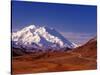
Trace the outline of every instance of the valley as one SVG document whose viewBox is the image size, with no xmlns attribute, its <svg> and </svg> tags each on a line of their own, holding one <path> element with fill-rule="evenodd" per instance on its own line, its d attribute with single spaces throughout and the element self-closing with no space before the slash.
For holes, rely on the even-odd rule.
<svg viewBox="0 0 100 75">
<path fill-rule="evenodd" d="M 97 69 L 97 55 L 96 40 L 94 41 L 90 42 L 92 41 L 90 41 L 84 45 L 80 47 L 76 48 L 73 50 L 61 52 L 57 51 L 59 52 L 50 52 L 42 53 L 44 52 L 36 53 L 24 54 L 20 56 L 14 56 L 12 59 L 12 66 L 13 74 L 17 74 L 30 73 L 35 73 L 50 72 L 66 71 L 70 71 L 85 70 L 93 70 Z"/>
</svg>

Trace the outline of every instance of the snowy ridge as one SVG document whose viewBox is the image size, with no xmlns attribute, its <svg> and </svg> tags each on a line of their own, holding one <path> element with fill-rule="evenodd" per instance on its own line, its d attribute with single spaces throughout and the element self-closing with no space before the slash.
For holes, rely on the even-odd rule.
<svg viewBox="0 0 100 75">
<path fill-rule="evenodd" d="M 52 28 L 45 27 L 43 26 L 44 27 L 39 27 L 34 25 L 30 25 L 30 26 L 24 28 L 16 32 L 13 32 L 12 35 L 12 46 L 18 48 L 33 49 L 59 49 L 68 47 L 69 48 L 73 48 L 77 47 L 77 45 L 73 43 L 72 43 L 68 40 L 64 38 L 61 34 L 54 29 Z"/>
</svg>

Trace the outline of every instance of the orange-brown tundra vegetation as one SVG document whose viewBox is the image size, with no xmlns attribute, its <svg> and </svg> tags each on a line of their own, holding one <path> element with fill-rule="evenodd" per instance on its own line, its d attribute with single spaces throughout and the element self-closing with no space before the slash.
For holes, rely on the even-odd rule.
<svg viewBox="0 0 100 75">
<path fill-rule="evenodd" d="M 97 42 L 95 41 L 90 41 L 88 42 L 84 45 L 77 48 L 69 51 L 59 52 L 54 52 L 40 53 L 36 53 L 24 54 L 21 56 L 13 56 L 12 59 L 12 73 L 15 74 L 20 74 L 35 73 L 50 72 L 66 71 L 70 71 L 83 70 L 92 70 L 97 68 Z"/>
</svg>

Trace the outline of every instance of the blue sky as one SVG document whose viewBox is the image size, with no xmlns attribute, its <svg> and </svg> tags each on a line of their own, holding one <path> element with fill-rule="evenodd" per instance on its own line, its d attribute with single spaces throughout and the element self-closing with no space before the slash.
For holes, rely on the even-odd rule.
<svg viewBox="0 0 100 75">
<path fill-rule="evenodd" d="M 95 6 L 88 6 L 67 4 L 63 4 L 47 3 L 32 2 L 16 1 L 12 1 L 12 31 L 16 31 L 22 28 L 32 24 L 40 26 L 46 26 L 54 28 L 57 30 L 67 38 L 76 43 L 80 43 L 79 44 L 84 42 L 96 35 L 97 29 L 97 7 Z"/>
</svg>

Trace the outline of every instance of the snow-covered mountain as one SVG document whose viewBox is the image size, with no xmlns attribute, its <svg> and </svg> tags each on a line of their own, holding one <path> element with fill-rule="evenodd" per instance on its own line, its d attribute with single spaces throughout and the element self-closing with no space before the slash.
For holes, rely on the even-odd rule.
<svg viewBox="0 0 100 75">
<path fill-rule="evenodd" d="M 33 25 L 31 25 L 29 26 L 24 28 L 16 32 L 13 32 L 12 35 L 12 46 L 16 48 L 23 48 L 27 50 L 32 49 L 46 49 L 44 50 L 49 49 L 58 49 L 56 50 L 63 48 L 73 48 L 77 47 L 77 45 L 64 38 L 61 34 L 54 29 L 52 28 L 44 27 L 46 26 L 41 27 Z"/>
</svg>

